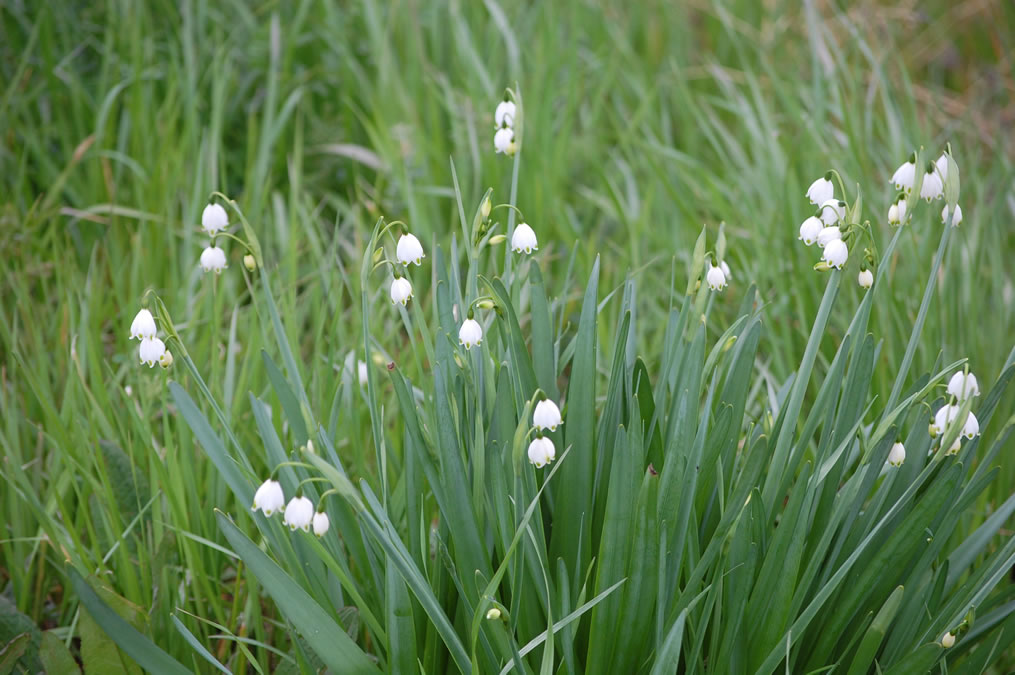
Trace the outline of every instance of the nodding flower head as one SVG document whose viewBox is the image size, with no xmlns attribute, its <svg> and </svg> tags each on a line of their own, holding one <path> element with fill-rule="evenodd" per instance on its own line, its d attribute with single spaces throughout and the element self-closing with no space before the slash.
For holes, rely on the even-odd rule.
<svg viewBox="0 0 1015 675">
<path fill-rule="evenodd" d="M 142 338 L 139 350 L 139 357 L 141 363 L 149 366 L 150 368 L 161 362 L 166 352 L 166 348 L 164 342 L 156 336 L 152 338 Z"/>
<path fill-rule="evenodd" d="M 555 459 L 555 447 L 552 441 L 547 437 L 538 437 L 532 440 L 528 448 L 528 457 L 530 462 L 537 468 L 541 468 Z"/>
<path fill-rule="evenodd" d="M 961 206 L 956 203 L 955 209 L 954 218 L 951 222 L 952 227 L 957 227 L 961 224 L 963 217 Z M 949 208 L 947 204 L 943 208 L 941 216 L 943 224 L 948 224 L 949 220 Z"/>
<path fill-rule="evenodd" d="M 962 431 L 962 435 L 971 440 L 978 435 L 980 430 L 977 418 L 971 411 L 965 420 Z"/>
<path fill-rule="evenodd" d="M 889 453 L 888 460 L 889 466 L 898 467 L 904 463 L 906 456 L 906 452 L 904 446 L 900 441 L 893 444 L 893 445 Z"/>
<path fill-rule="evenodd" d="M 925 199 L 928 203 L 933 200 L 943 197 L 943 183 L 933 163 L 928 163 L 923 179 L 920 191 L 920 198 Z"/>
<path fill-rule="evenodd" d="M 831 180 L 831 171 L 829 173 L 813 182 L 806 192 L 806 196 L 812 204 L 818 205 L 830 200 L 834 197 L 834 186 Z"/>
<path fill-rule="evenodd" d="M 495 126 L 498 128 L 506 127 L 513 128 L 516 111 L 516 104 L 510 100 L 503 100 L 497 106 L 495 112 Z"/>
<path fill-rule="evenodd" d="M 942 636 L 941 641 L 941 646 L 944 648 L 951 648 L 955 643 L 956 639 L 953 633 L 947 632 Z"/>
<path fill-rule="evenodd" d="M 415 263 L 418 267 L 425 256 L 422 245 L 417 237 L 409 232 L 401 235 L 397 243 L 396 252 L 397 258 L 400 263 L 407 266 L 411 263 Z"/>
<path fill-rule="evenodd" d="M 973 373 L 966 373 L 963 371 L 958 371 L 952 375 L 947 386 L 947 393 L 952 396 L 961 401 L 971 397 L 976 397 L 980 395 L 977 378 Z"/>
<path fill-rule="evenodd" d="M 722 291 L 727 284 L 726 276 L 721 267 L 714 266 L 709 262 L 706 274 L 706 281 L 710 289 L 714 291 Z"/>
<path fill-rule="evenodd" d="M 309 532 L 311 524 L 315 511 L 313 503 L 306 496 L 298 496 L 291 499 L 285 509 L 283 519 L 283 523 L 288 526 L 291 530 L 302 529 L 306 532 Z"/>
<path fill-rule="evenodd" d="M 916 166 L 915 167 L 916 155 L 914 152 L 908 160 L 897 169 L 891 178 L 891 182 L 895 187 L 896 190 L 908 192 L 912 190 L 914 182 Z"/>
<path fill-rule="evenodd" d="M 858 275 L 858 284 L 861 288 L 868 289 L 872 287 L 874 280 L 874 276 L 871 270 L 867 269 L 862 269 Z"/>
<path fill-rule="evenodd" d="M 224 208 L 220 205 L 216 203 L 210 203 L 204 209 L 202 213 L 202 228 L 209 236 L 214 236 L 228 226 L 228 217 Z"/>
<path fill-rule="evenodd" d="M 474 319 L 470 316 L 462 324 L 460 328 L 459 335 L 460 344 L 468 350 L 477 345 L 482 344 L 483 333 L 481 325 Z"/>
<path fill-rule="evenodd" d="M 829 226 L 824 228 L 818 233 L 817 240 L 817 244 L 819 248 L 823 248 L 830 242 L 834 240 L 841 240 L 841 230 L 836 226 Z"/>
<path fill-rule="evenodd" d="M 509 127 L 503 126 L 495 132 L 494 143 L 496 153 L 502 153 L 510 156 L 515 153 L 516 147 L 514 135 L 514 131 Z"/>
<path fill-rule="evenodd" d="M 805 245 L 809 246 L 815 243 L 819 234 L 823 227 L 823 222 L 815 216 L 811 216 L 804 221 L 800 227 L 799 232 L 799 239 L 803 241 Z"/>
<path fill-rule="evenodd" d="M 519 253 L 523 252 L 529 254 L 538 249 L 538 244 L 536 235 L 531 227 L 525 223 L 521 223 L 515 227 L 511 240 L 511 245 L 512 251 Z"/>
<path fill-rule="evenodd" d="M 171 352 L 167 348 L 159 361 L 159 363 L 163 369 L 167 369 L 171 367 L 174 361 L 174 358 Z"/>
<path fill-rule="evenodd" d="M 312 521 L 313 532 L 318 537 L 324 536 L 330 528 L 330 523 L 328 515 L 323 512 L 319 511 L 314 514 Z"/>
<path fill-rule="evenodd" d="M 891 205 L 888 212 L 888 216 L 889 224 L 894 225 L 901 225 L 906 221 L 907 211 L 907 203 L 905 198 L 900 198 L 897 202 Z"/>
<path fill-rule="evenodd" d="M 399 304 L 406 306 L 408 301 L 413 297 L 413 290 L 411 284 L 407 278 L 403 277 L 397 277 L 392 280 L 390 291 L 390 297 L 392 304 Z"/>
<path fill-rule="evenodd" d="M 265 516 L 269 517 L 277 511 L 281 511 L 285 504 L 284 494 L 280 483 L 269 478 L 260 486 L 255 493 L 251 510 L 255 512 L 259 510 L 263 511 Z"/>
<path fill-rule="evenodd" d="M 845 218 L 845 211 L 846 203 L 840 200 L 830 199 L 821 204 L 820 209 L 820 217 L 822 221 L 826 226 L 835 224 Z"/>
<path fill-rule="evenodd" d="M 130 339 L 137 339 L 141 340 L 146 338 L 150 339 L 156 337 L 157 329 L 154 318 L 150 311 L 146 309 L 142 309 L 137 314 L 131 323 L 130 332 Z"/>
<path fill-rule="evenodd" d="M 833 239 L 825 245 L 823 259 L 829 266 L 837 269 L 841 269 L 845 263 L 848 257 L 848 250 L 846 244 L 840 239 Z"/>
<path fill-rule="evenodd" d="M 224 250 L 212 244 L 204 249 L 200 257 L 200 265 L 205 272 L 213 271 L 217 274 L 227 268 L 227 262 Z"/>
<path fill-rule="evenodd" d="M 562 423 L 561 413 L 556 403 L 551 400 L 548 399 L 537 402 L 533 414 L 533 425 L 541 431 L 546 430 L 555 431 L 558 425 Z"/>
</svg>

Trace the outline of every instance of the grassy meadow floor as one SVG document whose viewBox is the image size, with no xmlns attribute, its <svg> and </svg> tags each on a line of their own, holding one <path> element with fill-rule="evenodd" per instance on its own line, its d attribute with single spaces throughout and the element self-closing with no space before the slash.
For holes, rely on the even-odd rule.
<svg viewBox="0 0 1015 675">
<path fill-rule="evenodd" d="M 912 371 L 918 374 L 965 357 L 983 381 L 994 381 L 1015 343 L 1015 156 L 1012 67 L 1015 8 L 1008 3 L 926 3 L 588 2 L 240 2 L 7 2 L 0 7 L 0 414 L 0 565 L 2 600 L 62 640 L 97 630 L 70 589 L 65 560 L 82 560 L 115 595 L 106 597 L 167 652 L 190 664 L 192 648 L 171 623 L 180 619 L 219 659 L 236 669 L 272 663 L 271 648 L 288 649 L 278 614 L 241 575 L 216 524 L 214 509 L 243 512 L 167 398 L 167 379 L 187 380 L 186 371 L 139 368 L 126 329 L 149 288 L 164 299 L 192 356 L 244 443 L 260 443 L 247 392 L 268 401 L 281 419 L 261 352 L 278 359 L 270 323 L 245 282 L 239 246 L 227 246 L 231 275 L 203 277 L 196 263 L 205 239 L 196 226 L 212 190 L 236 199 L 259 234 L 286 332 L 297 354 L 311 407 L 330 414 L 324 421 L 351 476 L 377 478 L 368 410 L 340 396 L 347 355 L 361 344 L 359 264 L 376 218 L 405 220 L 429 249 L 458 229 L 451 161 L 467 206 L 493 187 L 495 201 L 508 201 L 513 162 L 492 152 L 492 112 L 507 85 L 521 90 L 526 118 L 516 203 L 538 231 L 546 285 L 562 298 L 565 321 L 577 324 L 585 282 L 596 256 L 601 256 L 600 300 L 632 274 L 638 277 L 640 325 L 638 351 L 659 353 L 670 308 L 701 226 L 724 224 L 733 283 L 711 311 L 733 319 L 748 284 L 755 283 L 766 308 L 758 368 L 773 396 L 794 371 L 824 290 L 813 250 L 799 245 L 796 229 L 812 208 L 802 196 L 812 180 L 835 167 L 849 186 L 861 185 L 865 212 L 885 248 L 893 169 L 920 145 L 935 157 L 948 141 L 961 168 L 964 221 L 951 240 Z M 921 299 L 941 223 L 925 214 L 902 234 L 891 268 L 889 301 L 875 305 L 870 328 L 880 345 L 871 392 L 887 397 Z M 959 528 L 970 533 L 1011 494 L 1015 465 L 1007 452 L 998 477 Z M 841 338 L 863 292 L 848 278 L 830 319 L 829 334 Z M 383 361 L 400 358 L 404 331 L 396 313 L 377 311 L 370 331 L 393 337 Z M 610 366 L 609 339 L 600 339 L 598 366 L 604 380 Z M 826 369 L 839 339 L 823 343 L 816 367 Z M 761 419 L 768 396 L 762 391 L 748 412 Z M 619 321 L 619 301 L 605 303 L 602 316 Z M 429 281 L 421 274 L 416 297 L 427 298 Z M 120 658 L 114 646 L 88 658 Z M 1000 409 L 1015 404 L 1010 390 Z"/>
</svg>

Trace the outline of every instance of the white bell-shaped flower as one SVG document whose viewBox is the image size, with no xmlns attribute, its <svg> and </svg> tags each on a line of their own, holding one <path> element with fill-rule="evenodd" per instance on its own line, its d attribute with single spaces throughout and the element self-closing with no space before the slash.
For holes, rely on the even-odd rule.
<svg viewBox="0 0 1015 675">
<path fill-rule="evenodd" d="M 956 455 L 961 449 L 961 436 L 956 438 L 950 447 L 945 451 L 945 455 Z"/>
<path fill-rule="evenodd" d="M 283 519 L 283 524 L 287 525 L 291 530 L 302 529 L 306 532 L 309 532 L 315 511 L 314 506 L 310 499 L 304 496 L 296 496 L 291 499 L 285 509 Z"/>
<path fill-rule="evenodd" d="M 948 173 L 948 159 L 947 154 L 943 153 L 939 157 L 935 162 L 935 166 L 942 182 L 943 183 L 947 181 Z"/>
<path fill-rule="evenodd" d="M 474 319 L 470 317 L 465 320 L 460 328 L 459 335 L 460 343 L 468 350 L 477 345 L 481 345 L 482 341 L 483 333 L 481 325 Z"/>
<path fill-rule="evenodd" d="M 502 127 L 496 131 L 494 138 L 494 144 L 496 153 L 501 153 L 509 155 L 514 155 L 514 131 L 509 127 Z"/>
<path fill-rule="evenodd" d="M 538 437 L 532 440 L 528 448 L 528 457 L 530 462 L 538 468 L 541 468 L 555 459 L 555 447 L 551 439 L 547 437 Z"/>
<path fill-rule="evenodd" d="M 806 196 L 812 204 L 818 205 L 830 200 L 834 197 L 834 186 L 830 178 L 830 173 L 814 181 L 807 190 Z"/>
<path fill-rule="evenodd" d="M 896 190 L 909 192 L 913 188 L 916 166 L 915 167 L 916 156 L 914 152 L 910 158 L 896 170 L 891 179 L 891 183 L 894 185 Z"/>
<path fill-rule="evenodd" d="M 411 284 L 407 278 L 403 277 L 397 277 L 392 280 L 390 291 L 390 297 L 392 304 L 399 304 L 406 306 L 408 301 L 413 297 L 413 290 Z"/>
<path fill-rule="evenodd" d="M 956 204 L 955 209 L 954 220 L 950 223 L 954 228 L 960 225 L 963 219 L 962 209 L 960 205 Z M 948 224 L 949 220 L 949 208 L 947 204 L 943 208 L 941 216 L 943 224 Z"/>
<path fill-rule="evenodd" d="M 707 272 L 706 273 L 706 281 L 710 289 L 714 291 L 722 291 L 727 284 L 726 277 L 722 269 L 709 263 Z"/>
<path fill-rule="evenodd" d="M 137 314 L 131 323 L 130 332 L 130 339 L 139 339 L 152 338 L 156 337 L 157 329 L 155 321 L 151 312 L 146 309 L 142 309 Z"/>
<path fill-rule="evenodd" d="M 537 402 L 533 414 L 533 425 L 541 431 L 546 430 L 555 431 L 558 426 L 562 423 L 561 413 L 556 403 L 551 400 L 548 399 Z"/>
<path fill-rule="evenodd" d="M 167 349 L 159 360 L 159 363 L 162 368 L 167 369 L 173 365 L 174 358 L 171 352 Z"/>
<path fill-rule="evenodd" d="M 410 233 L 403 233 L 397 242 L 396 253 L 399 262 L 406 266 L 414 262 L 418 267 L 425 256 L 422 245 L 417 237 Z"/>
<path fill-rule="evenodd" d="M 924 199 L 928 202 L 943 197 L 943 184 L 940 177 L 935 169 L 933 164 L 929 164 L 924 175 L 920 191 L 920 198 Z"/>
<path fill-rule="evenodd" d="M 817 241 L 817 237 L 824 225 L 822 221 L 815 216 L 811 216 L 804 221 L 800 227 L 799 232 L 799 239 L 803 241 L 808 247 Z"/>
<path fill-rule="evenodd" d="M 823 260 L 832 268 L 841 269 L 848 257 L 848 250 L 846 244 L 840 239 L 834 239 L 826 244 L 824 248 Z"/>
<path fill-rule="evenodd" d="M 520 223 L 515 228 L 512 235 L 511 244 L 512 251 L 518 253 L 522 252 L 529 254 L 533 251 L 538 249 L 536 235 L 531 227 L 525 223 Z"/>
<path fill-rule="evenodd" d="M 888 464 L 894 467 L 899 467 L 904 463 L 906 456 L 905 446 L 901 442 L 897 442 L 893 444 L 888 456 Z"/>
<path fill-rule="evenodd" d="M 495 112 L 495 127 L 500 128 L 505 126 L 513 128 L 516 111 L 516 105 L 513 101 L 507 100 L 503 100 L 497 106 Z"/>
<path fill-rule="evenodd" d="M 970 411 L 963 425 L 962 434 L 964 436 L 968 439 L 972 439 L 979 434 L 980 431 L 978 421 L 975 415 Z"/>
<path fill-rule="evenodd" d="M 324 512 L 318 511 L 313 515 L 312 525 L 314 534 L 318 537 L 324 536 L 330 528 L 330 523 L 328 515 Z"/>
<path fill-rule="evenodd" d="M 205 272 L 213 271 L 217 274 L 227 268 L 227 262 L 224 250 L 212 244 L 204 249 L 200 257 L 200 265 Z"/>
<path fill-rule="evenodd" d="M 283 491 L 280 483 L 269 478 L 260 486 L 255 493 L 251 510 L 255 512 L 261 510 L 267 518 L 274 513 L 283 509 L 285 502 Z"/>
<path fill-rule="evenodd" d="M 845 209 L 846 203 L 839 200 L 831 199 L 821 203 L 821 208 L 820 217 L 822 221 L 826 226 L 835 224 L 845 218 Z"/>
<path fill-rule="evenodd" d="M 874 276 L 871 270 L 867 269 L 862 269 L 858 275 L 858 284 L 861 288 L 868 289 L 872 287 L 874 280 Z"/>
<path fill-rule="evenodd" d="M 359 360 L 357 363 L 357 371 L 358 381 L 361 386 L 366 386 L 368 382 L 368 367 L 366 362 Z"/>
<path fill-rule="evenodd" d="M 961 408 L 957 405 L 944 405 L 936 412 L 933 420 L 929 428 L 930 436 L 935 437 L 942 434 L 950 423 L 954 422 Z"/>
<path fill-rule="evenodd" d="M 947 393 L 960 401 L 964 400 L 971 397 L 976 397 L 980 395 L 977 378 L 973 373 L 966 373 L 963 371 L 958 371 L 952 375 L 947 386 Z"/>
<path fill-rule="evenodd" d="M 228 216 L 224 208 L 220 205 L 216 203 L 210 203 L 203 209 L 201 221 L 202 221 L 202 228 L 208 235 L 213 236 L 225 229 L 228 225 Z"/>
<path fill-rule="evenodd" d="M 830 242 L 834 240 L 841 240 L 841 230 L 836 226 L 830 226 L 828 227 L 824 227 L 819 233 L 817 239 L 817 244 L 819 248 L 823 248 Z"/>
<path fill-rule="evenodd" d="M 165 343 L 157 337 L 152 338 L 143 338 L 140 343 L 139 352 L 140 362 L 149 366 L 149 368 L 153 367 L 162 360 L 166 351 Z"/>
<path fill-rule="evenodd" d="M 906 200 L 903 198 L 890 206 L 888 213 L 889 224 L 894 225 L 900 225 L 905 222 L 907 214 L 907 205 Z"/>
<path fill-rule="evenodd" d="M 955 643 L 956 638 L 951 632 L 947 632 L 942 636 L 941 641 L 941 646 L 944 648 L 951 648 Z"/>
</svg>

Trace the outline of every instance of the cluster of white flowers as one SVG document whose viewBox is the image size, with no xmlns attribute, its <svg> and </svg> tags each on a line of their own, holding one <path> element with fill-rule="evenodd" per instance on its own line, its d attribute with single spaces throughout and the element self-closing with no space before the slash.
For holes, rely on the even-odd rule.
<svg viewBox="0 0 1015 675">
<path fill-rule="evenodd" d="M 276 512 L 282 511 L 284 506 L 283 523 L 293 531 L 300 529 L 308 533 L 312 528 L 315 535 L 321 537 L 326 534 L 330 526 L 329 518 L 326 513 L 321 510 L 315 510 L 313 503 L 306 497 L 298 494 L 286 504 L 282 488 L 280 483 L 269 478 L 259 487 L 255 493 L 251 510 L 255 512 L 261 510 L 266 517 L 270 517 Z"/>
<path fill-rule="evenodd" d="M 800 226 L 798 238 L 808 246 L 815 244 L 823 250 L 822 261 L 830 268 L 841 269 L 848 259 L 848 248 L 842 237 L 840 226 L 844 224 L 846 213 L 846 203 L 834 197 L 834 186 L 831 180 L 832 172 L 812 182 L 805 195 L 811 203 L 818 206 L 817 212 L 805 220 Z"/>
<path fill-rule="evenodd" d="M 533 425 L 537 431 L 537 436 L 530 442 L 527 453 L 529 460 L 536 468 L 540 468 L 554 461 L 556 456 L 554 444 L 550 438 L 542 435 L 543 430 L 555 431 L 562 422 L 560 410 L 556 403 L 547 399 L 538 401 L 533 412 Z"/>
<path fill-rule="evenodd" d="M 896 170 L 890 181 L 901 194 L 889 209 L 888 219 L 890 224 L 897 225 L 906 223 L 906 197 L 910 195 L 914 188 L 916 176 L 916 152 L 910 155 L 909 159 Z M 929 202 L 944 197 L 944 187 L 948 178 L 949 158 L 947 153 L 942 153 L 937 160 L 927 163 L 920 186 L 919 197 Z M 962 220 L 961 206 L 956 205 L 952 226 L 958 226 Z M 942 211 L 942 221 L 947 224 L 949 220 L 949 210 L 947 204 Z"/>
<path fill-rule="evenodd" d="M 517 111 L 517 105 L 507 96 L 499 103 L 495 111 L 495 126 L 494 145 L 496 153 L 512 156 L 517 152 L 517 143 L 515 133 L 515 123 Z"/>
<path fill-rule="evenodd" d="M 952 424 L 956 423 L 961 412 L 961 404 L 967 399 L 979 396 L 980 392 L 975 374 L 959 371 L 952 375 L 947 386 L 947 392 L 953 402 L 944 404 L 935 414 L 928 430 L 933 438 L 943 435 Z M 980 433 L 979 424 L 975 414 L 970 411 L 961 423 L 961 434 L 948 449 L 946 454 L 954 454 L 959 451 L 961 436 L 971 440 Z"/>
<path fill-rule="evenodd" d="M 228 267 L 225 251 L 216 245 L 214 238 L 228 226 L 228 217 L 224 208 L 216 203 L 209 203 L 202 212 L 202 230 L 211 237 L 211 242 L 202 252 L 200 258 L 200 265 L 204 272 L 212 271 L 217 274 Z"/>
<path fill-rule="evenodd" d="M 141 309 L 132 321 L 130 329 L 130 339 L 140 339 L 139 354 L 140 362 L 152 368 L 157 363 L 164 368 L 170 367 L 173 362 L 173 355 L 166 347 L 165 343 L 157 335 L 157 328 L 155 320 L 151 312 L 146 309 Z"/>
</svg>

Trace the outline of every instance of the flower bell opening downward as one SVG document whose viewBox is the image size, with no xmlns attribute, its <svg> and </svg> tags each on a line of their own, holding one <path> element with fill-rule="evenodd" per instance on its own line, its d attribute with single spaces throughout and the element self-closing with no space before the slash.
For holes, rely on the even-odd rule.
<svg viewBox="0 0 1015 675">
<path fill-rule="evenodd" d="M 834 185 L 831 180 L 832 176 L 832 172 L 827 172 L 824 176 L 814 181 L 807 190 L 806 196 L 812 204 L 818 205 L 830 200 L 834 197 Z"/>
<path fill-rule="evenodd" d="M 888 462 L 891 467 L 900 467 L 904 462 L 906 457 L 906 453 L 904 445 L 900 442 L 895 442 L 890 451 L 888 457 Z"/>
<path fill-rule="evenodd" d="M 410 233 L 405 233 L 400 236 L 396 248 L 396 253 L 398 261 L 405 266 L 414 263 L 419 266 L 425 256 L 422 245 L 417 237 Z"/>
<path fill-rule="evenodd" d="M 330 527 L 330 523 L 328 515 L 322 511 L 318 511 L 313 515 L 312 525 L 314 534 L 318 537 L 322 537 L 326 534 Z"/>
<path fill-rule="evenodd" d="M 799 232 L 799 239 L 803 241 L 808 246 L 816 243 L 818 235 L 823 228 L 823 222 L 815 216 L 811 216 L 804 221 L 800 227 Z"/>
<path fill-rule="evenodd" d="M 963 425 L 962 433 L 967 439 L 972 440 L 975 436 L 979 435 L 979 425 L 976 416 L 970 411 Z"/>
<path fill-rule="evenodd" d="M 204 209 L 202 213 L 202 228 L 208 235 L 213 237 L 228 226 L 228 216 L 224 208 L 220 205 L 216 203 L 210 203 Z"/>
<path fill-rule="evenodd" d="M 529 460 L 536 468 L 541 468 L 555 460 L 555 447 L 552 441 L 547 437 L 539 436 L 531 441 L 527 452 Z"/>
<path fill-rule="evenodd" d="M 474 346 L 480 345 L 482 342 L 483 333 L 481 325 L 474 319 L 472 310 L 470 310 L 467 318 L 462 324 L 460 328 L 459 335 L 460 344 L 469 350 Z"/>
<path fill-rule="evenodd" d="M 313 503 L 306 497 L 301 495 L 292 498 L 285 508 L 283 519 L 283 523 L 293 531 L 297 529 L 302 529 L 306 532 L 309 532 L 315 511 Z"/>
<path fill-rule="evenodd" d="M 710 261 L 708 264 L 708 268 L 706 274 L 706 281 L 710 289 L 714 291 L 722 291 L 727 284 L 726 277 L 721 267 L 714 266 Z"/>
<path fill-rule="evenodd" d="M 205 272 L 213 271 L 218 275 L 223 270 L 227 268 L 227 262 L 224 250 L 212 244 L 204 249 L 200 257 L 200 265 Z"/>
<path fill-rule="evenodd" d="M 139 340 L 156 338 L 157 328 L 154 318 L 150 311 L 146 309 L 142 309 L 137 314 L 133 320 L 130 329 L 130 339 L 137 339 Z"/>
<path fill-rule="evenodd" d="M 823 248 L 830 242 L 834 240 L 839 240 L 842 238 L 840 229 L 836 226 L 823 227 L 817 237 L 817 244 L 819 248 Z"/>
<path fill-rule="evenodd" d="M 404 277 L 398 276 L 393 279 L 390 289 L 390 297 L 392 304 L 400 304 L 405 307 L 408 301 L 413 297 L 413 290 L 410 282 Z"/>
<path fill-rule="evenodd" d="M 947 632 L 942 636 L 941 641 L 941 646 L 944 648 L 951 648 L 955 643 L 956 639 L 953 633 Z"/>
<path fill-rule="evenodd" d="M 961 206 L 956 203 L 955 209 L 954 218 L 951 222 L 952 227 L 957 227 L 961 224 L 963 217 Z M 949 208 L 947 204 L 943 208 L 941 215 L 942 223 L 947 224 L 949 223 Z"/>
<path fill-rule="evenodd" d="M 894 225 L 900 225 L 905 222 L 907 214 L 907 203 L 905 198 L 899 198 L 896 203 L 892 204 L 889 209 L 888 216 L 889 224 Z"/>
<path fill-rule="evenodd" d="M 261 510 L 267 518 L 277 511 L 281 511 L 285 505 L 285 501 L 283 491 L 280 483 L 269 478 L 260 486 L 255 493 L 251 510 L 254 512 Z"/>
<path fill-rule="evenodd" d="M 153 367 L 162 360 L 166 352 L 166 348 L 164 342 L 156 336 L 152 338 L 146 338 L 142 339 L 139 349 L 139 357 L 142 364 L 148 365 L 149 369 Z"/>
<path fill-rule="evenodd" d="M 960 410 L 959 405 L 944 405 L 936 412 L 933 420 L 929 428 L 929 432 L 932 437 L 936 437 L 942 434 L 950 423 L 955 420 Z"/>
<path fill-rule="evenodd" d="M 896 170 L 891 179 L 891 183 L 894 185 L 896 190 L 908 192 L 912 190 L 915 177 L 916 163 L 916 153 L 914 152 L 907 161 Z"/>
<path fill-rule="evenodd" d="M 511 240 L 511 247 L 513 252 L 518 253 L 522 252 L 529 254 L 538 249 L 538 244 L 536 235 L 531 227 L 525 223 L 520 223 L 515 228 Z"/>
<path fill-rule="evenodd" d="M 864 289 L 869 289 L 873 286 L 874 278 L 872 271 L 868 269 L 862 269 L 858 275 L 858 285 Z"/>
<path fill-rule="evenodd" d="M 513 128 L 516 111 L 516 103 L 506 98 L 498 104 L 495 111 L 495 126 L 498 128 L 506 127 Z"/>
<path fill-rule="evenodd" d="M 561 413 L 556 403 L 549 399 L 545 399 L 537 402 L 533 414 L 533 425 L 541 431 L 550 430 L 552 433 L 562 422 Z"/>
<path fill-rule="evenodd" d="M 846 244 L 840 239 L 834 239 L 825 245 L 823 259 L 829 267 L 841 269 L 845 263 L 848 257 L 848 250 Z"/>
<path fill-rule="evenodd" d="M 934 164 L 931 162 L 927 165 L 920 191 L 920 198 L 925 199 L 928 203 L 943 196 L 943 184 Z"/>
<path fill-rule="evenodd" d="M 496 131 L 494 138 L 494 145 L 496 153 L 510 156 L 514 154 L 515 145 L 514 140 L 514 131 L 509 127 L 503 126 Z"/>
<path fill-rule="evenodd" d="M 167 369 L 171 367 L 174 361 L 174 358 L 171 352 L 167 349 L 159 360 L 159 364 L 163 369 Z"/>
<path fill-rule="evenodd" d="M 831 199 L 822 203 L 820 207 L 820 218 L 826 226 L 833 225 L 844 219 L 846 203 L 840 200 Z"/>
<path fill-rule="evenodd" d="M 966 373 L 963 371 L 958 371 L 952 375 L 947 386 L 947 393 L 960 401 L 964 400 L 971 397 L 978 397 L 980 393 L 976 376 L 972 373 Z"/>
</svg>

